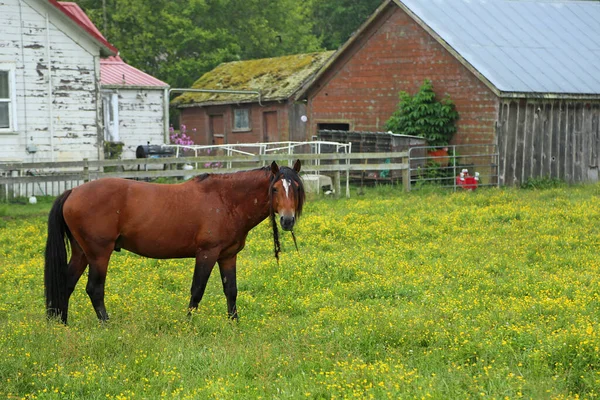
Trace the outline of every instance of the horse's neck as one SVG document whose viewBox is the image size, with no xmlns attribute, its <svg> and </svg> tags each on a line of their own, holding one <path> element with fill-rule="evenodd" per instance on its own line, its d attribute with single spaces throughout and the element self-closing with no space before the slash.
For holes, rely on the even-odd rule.
<svg viewBox="0 0 600 400">
<path fill-rule="evenodd" d="M 208 179 L 215 179 L 211 182 L 205 182 L 209 185 L 215 185 L 211 189 L 219 192 L 223 200 L 228 204 L 230 209 L 240 214 L 249 230 L 268 217 L 270 209 L 269 198 L 270 174 L 263 170 L 254 170 L 252 171 L 241 172 L 220 176 L 212 176 Z"/>
<path fill-rule="evenodd" d="M 248 174 L 248 177 L 236 176 L 232 178 L 231 185 L 227 189 L 226 199 L 230 199 L 233 207 L 238 206 L 240 213 L 247 213 L 245 219 L 248 224 L 248 229 L 251 229 L 267 218 L 270 211 L 269 195 L 270 175 L 262 171 L 258 170 L 239 174 Z"/>
</svg>

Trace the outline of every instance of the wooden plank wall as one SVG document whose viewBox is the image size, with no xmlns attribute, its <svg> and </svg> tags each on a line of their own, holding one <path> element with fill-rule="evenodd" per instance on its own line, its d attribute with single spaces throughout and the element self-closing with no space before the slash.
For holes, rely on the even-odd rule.
<svg viewBox="0 0 600 400">
<path fill-rule="evenodd" d="M 99 71 L 99 47 L 77 29 L 63 21 L 55 7 L 45 2 L 32 2 L 13 0 L 3 0 L 0 4 L 1 8 L 0 17 L 0 62 L 14 63 L 18 113 L 17 117 L 18 131 L 0 135 L 0 160 L 41 161 L 56 161 L 77 160 L 82 158 L 99 159 L 98 119 L 100 114 L 100 105 L 97 100 L 97 75 Z M 38 149 L 34 155 L 26 151 L 27 144 L 34 144 Z"/>
<path fill-rule="evenodd" d="M 599 177 L 598 169 L 600 148 L 600 101 L 517 99 L 515 100 L 501 100 L 497 128 L 497 133 L 500 156 L 500 179 L 502 185 L 517 185 L 531 178 L 556 178 L 569 182 L 597 182 Z"/>
</svg>

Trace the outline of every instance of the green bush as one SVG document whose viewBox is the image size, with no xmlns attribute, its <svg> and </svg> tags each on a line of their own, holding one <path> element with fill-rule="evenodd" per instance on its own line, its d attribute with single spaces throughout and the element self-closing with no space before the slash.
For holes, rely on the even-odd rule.
<svg viewBox="0 0 600 400">
<path fill-rule="evenodd" d="M 425 138 L 431 146 L 444 146 L 449 144 L 450 140 L 457 129 L 456 124 L 459 116 L 451 99 L 447 96 L 440 101 L 436 100 L 436 96 L 433 90 L 433 86 L 431 80 L 425 80 L 417 93 L 413 96 L 402 90 L 399 94 L 399 102 L 397 109 L 386 123 L 386 130 L 402 134 L 419 136 Z"/>
</svg>

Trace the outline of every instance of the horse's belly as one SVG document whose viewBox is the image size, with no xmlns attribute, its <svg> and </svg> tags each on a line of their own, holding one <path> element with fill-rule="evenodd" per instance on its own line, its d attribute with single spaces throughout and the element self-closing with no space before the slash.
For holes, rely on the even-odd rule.
<svg viewBox="0 0 600 400">
<path fill-rule="evenodd" d="M 158 259 L 181 258 L 191 258 L 195 257 L 196 249 L 192 246 L 180 243 L 174 243 L 170 241 L 154 240 L 146 240 L 142 241 L 123 238 L 121 242 L 121 248 L 125 249 L 134 253 L 145 257 Z"/>
</svg>

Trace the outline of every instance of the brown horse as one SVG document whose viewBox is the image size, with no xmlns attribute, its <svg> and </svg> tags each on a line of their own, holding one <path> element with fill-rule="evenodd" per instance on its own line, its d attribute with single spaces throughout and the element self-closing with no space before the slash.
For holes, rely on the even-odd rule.
<svg viewBox="0 0 600 400">
<path fill-rule="evenodd" d="M 115 178 L 107 178 L 89 182 L 65 192 L 57 198 L 49 214 L 48 235 L 45 256 L 45 289 L 47 317 L 59 317 L 63 323 L 67 322 L 69 299 L 79 279 L 89 264 L 89 274 L 86 289 L 99 320 L 108 320 L 104 302 L 104 289 L 107 269 L 112 252 L 123 248 L 140 255 L 157 259 L 178 258 L 196 258 L 191 290 L 190 312 L 198 307 L 214 264 L 218 262 L 230 318 L 237 319 L 236 257 L 244 247 L 247 234 L 251 229 L 270 216 L 274 235 L 275 256 L 277 260 L 280 247 L 275 213 L 279 214 L 281 227 L 292 232 L 296 220 L 300 217 L 305 197 L 302 181 L 298 175 L 301 165 L 298 159 L 292 168 L 280 167 L 274 161 L 270 167 L 228 174 L 203 174 L 184 183 L 168 185 L 147 183 Z M 70 243 L 71 257 L 67 264 L 67 238 Z"/>
</svg>

